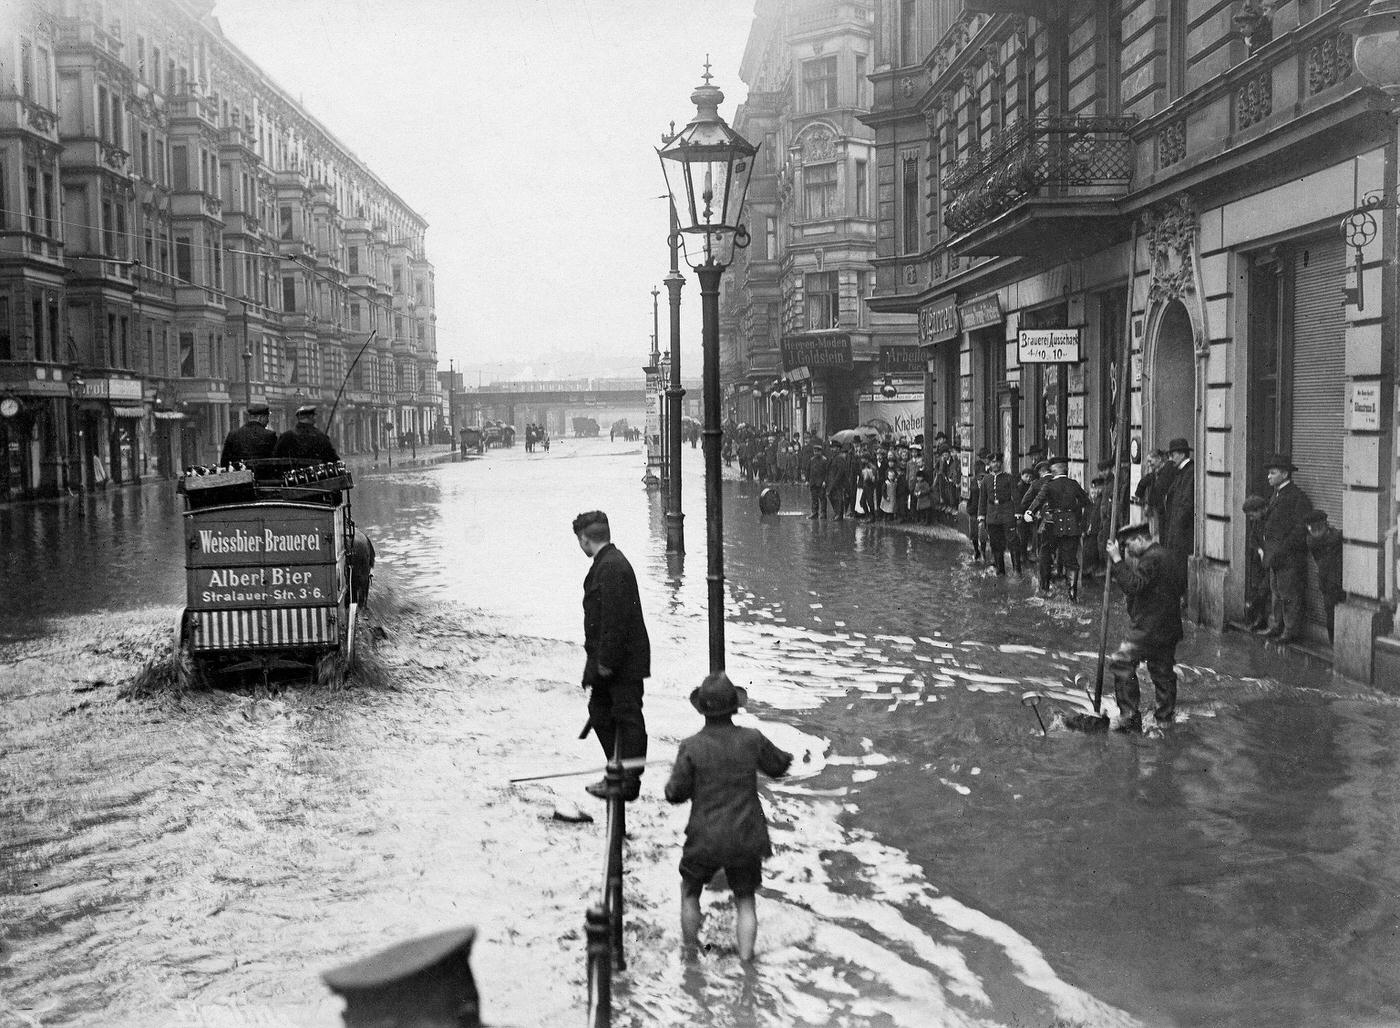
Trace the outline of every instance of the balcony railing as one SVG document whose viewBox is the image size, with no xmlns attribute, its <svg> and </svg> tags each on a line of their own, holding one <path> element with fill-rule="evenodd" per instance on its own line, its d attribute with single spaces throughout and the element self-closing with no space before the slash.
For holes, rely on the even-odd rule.
<svg viewBox="0 0 1400 1028">
<path fill-rule="evenodd" d="M 1116 198 L 1126 193 L 1133 171 L 1133 148 L 1128 132 L 1137 119 L 1118 117 L 1063 118 L 1038 118 L 1009 132 L 994 147 L 975 155 L 952 168 L 942 179 L 946 195 L 945 224 L 953 234 L 967 232 L 1032 198 Z"/>
</svg>

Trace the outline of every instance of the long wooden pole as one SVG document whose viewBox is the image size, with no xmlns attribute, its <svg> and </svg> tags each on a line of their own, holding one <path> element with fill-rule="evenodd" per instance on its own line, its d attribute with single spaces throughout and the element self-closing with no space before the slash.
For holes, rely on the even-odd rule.
<svg viewBox="0 0 1400 1028">
<path fill-rule="evenodd" d="M 1132 228 L 1123 343 L 1118 372 L 1117 416 L 1114 460 L 1113 489 L 1110 511 L 1110 537 L 1115 538 L 1120 525 L 1121 509 L 1127 478 L 1127 443 L 1131 428 L 1129 424 L 1130 408 L 1129 396 L 1131 383 L 1132 329 L 1138 242 L 1138 224 L 1135 216 Z M 1104 583 L 1101 613 L 1101 622 L 1093 708 L 1096 715 L 1100 712 L 1104 681 L 1112 583 L 1111 565 Z"/>
</svg>

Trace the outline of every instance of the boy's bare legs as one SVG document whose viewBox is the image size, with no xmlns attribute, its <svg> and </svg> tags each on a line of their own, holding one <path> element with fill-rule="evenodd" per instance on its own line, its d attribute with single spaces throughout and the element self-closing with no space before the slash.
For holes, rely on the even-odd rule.
<svg viewBox="0 0 1400 1028">
<path fill-rule="evenodd" d="M 683 953 L 692 957 L 698 950 L 698 938 L 703 918 L 700 902 L 700 897 L 687 895 L 682 884 L 681 909 L 681 924 Z"/>
<path fill-rule="evenodd" d="M 755 896 L 751 894 L 744 897 L 734 896 L 736 911 L 736 939 L 738 955 L 741 960 L 747 962 L 753 960 L 757 930 L 757 922 Z"/>
</svg>

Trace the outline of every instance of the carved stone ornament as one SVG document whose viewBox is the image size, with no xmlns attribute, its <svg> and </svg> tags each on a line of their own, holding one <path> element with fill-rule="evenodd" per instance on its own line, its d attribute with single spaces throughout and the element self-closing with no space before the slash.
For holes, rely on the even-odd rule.
<svg viewBox="0 0 1400 1028">
<path fill-rule="evenodd" d="M 907 99 L 912 97 L 914 93 L 914 81 L 912 77 L 906 76 L 901 81 L 900 87 L 902 95 Z"/>
<path fill-rule="evenodd" d="M 838 153 L 836 136 L 830 129 L 820 125 L 805 132 L 801 138 L 803 164 L 834 159 Z"/>
<path fill-rule="evenodd" d="M 1167 304 L 1196 294 L 1194 255 L 1198 224 L 1198 217 L 1188 196 L 1183 194 L 1149 211 L 1143 218 L 1147 236 L 1150 279 L 1148 294 L 1149 303 Z"/>
</svg>

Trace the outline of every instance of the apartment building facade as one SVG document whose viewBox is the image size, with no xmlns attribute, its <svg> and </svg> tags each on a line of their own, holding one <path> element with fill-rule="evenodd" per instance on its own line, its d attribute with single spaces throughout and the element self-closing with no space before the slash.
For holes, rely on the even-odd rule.
<svg viewBox="0 0 1400 1028">
<path fill-rule="evenodd" d="M 0 23 L 0 500 L 52 494 L 179 473 L 186 466 L 211 462 L 248 401 L 268 402 L 278 429 L 302 403 L 339 404 L 330 431 L 344 453 L 373 450 L 410 431 L 426 434 L 438 425 L 442 407 L 437 381 L 433 273 L 425 251 L 426 222 L 222 34 L 209 5 L 173 0 L 29 0 Z"/>
<path fill-rule="evenodd" d="M 1396 123 L 1352 65 L 1351 41 L 1340 26 L 1365 3 L 1288 0 L 1270 5 L 1212 0 L 1108 0 L 1044 3 L 1024 0 L 879 0 L 872 112 L 882 187 L 892 185 L 893 203 L 881 211 L 873 309 L 915 318 L 926 369 L 926 418 L 959 440 L 967 467 L 976 448 L 987 446 L 1017 463 L 1033 446 L 1068 455 L 1081 482 L 1114 450 L 1116 372 L 1127 355 L 1132 393 L 1127 430 L 1135 485 L 1145 454 L 1180 436 L 1193 443 L 1197 519 L 1188 602 L 1197 621 L 1220 629 L 1241 619 L 1253 577 L 1241 504 L 1249 494 L 1268 495 L 1263 462 L 1275 453 L 1292 454 L 1298 485 L 1344 534 L 1344 599 L 1336 611 L 1335 667 L 1353 678 L 1400 683 L 1396 634 L 1395 256 Z M 1316 580 L 1309 588 L 1311 642 L 1328 647 Z M 1052 353 L 1039 345 L 1053 337 L 1077 349 Z M 1344 230 L 1369 218 L 1370 233 Z"/>
<path fill-rule="evenodd" d="M 875 187 L 874 134 L 859 118 L 870 109 L 874 5 L 868 0 L 759 0 L 739 74 L 749 90 L 734 119 L 735 130 L 760 147 L 746 217 L 752 239 L 725 280 L 722 302 L 722 372 L 729 416 L 738 421 L 825 434 L 883 415 L 893 423 L 899 412 L 922 414 L 917 338 L 911 321 L 872 312 L 863 301 L 873 289 L 877 195 Z M 899 395 L 894 401 L 880 393 L 888 374 Z M 911 436 L 922 429 L 911 417 L 898 427 Z"/>
</svg>

